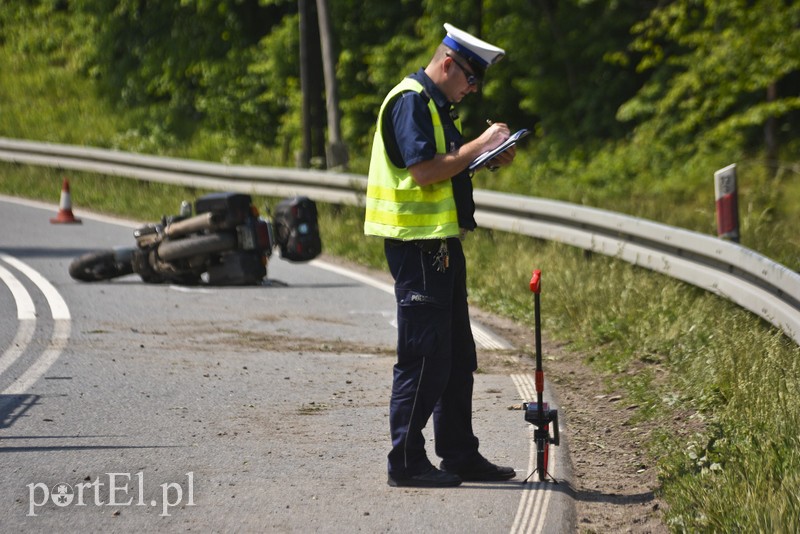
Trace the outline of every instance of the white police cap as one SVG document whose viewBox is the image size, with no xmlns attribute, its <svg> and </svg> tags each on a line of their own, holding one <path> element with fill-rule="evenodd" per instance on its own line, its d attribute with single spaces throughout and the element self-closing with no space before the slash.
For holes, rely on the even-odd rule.
<svg viewBox="0 0 800 534">
<path fill-rule="evenodd" d="M 499 61 L 505 55 L 505 51 L 447 23 L 443 24 L 447 34 L 442 42 L 447 46 L 469 61 L 484 69 L 489 66 Z"/>
</svg>

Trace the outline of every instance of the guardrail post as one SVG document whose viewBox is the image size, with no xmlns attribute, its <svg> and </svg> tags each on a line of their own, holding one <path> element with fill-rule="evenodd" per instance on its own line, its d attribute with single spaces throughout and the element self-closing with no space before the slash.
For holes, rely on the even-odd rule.
<svg viewBox="0 0 800 534">
<path fill-rule="evenodd" d="M 716 212 L 717 231 L 718 236 L 732 241 L 738 243 L 740 237 L 739 228 L 737 190 L 736 169 L 736 165 L 733 164 L 714 172 L 715 186 Z"/>
</svg>

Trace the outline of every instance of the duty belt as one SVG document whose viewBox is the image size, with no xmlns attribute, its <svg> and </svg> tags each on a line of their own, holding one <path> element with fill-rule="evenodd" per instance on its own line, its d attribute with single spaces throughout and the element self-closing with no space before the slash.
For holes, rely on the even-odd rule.
<svg viewBox="0 0 800 534">
<path fill-rule="evenodd" d="M 389 246 L 396 247 L 402 246 L 408 244 L 416 246 L 424 252 L 430 254 L 439 250 L 442 245 L 442 242 L 446 242 L 446 239 L 430 239 L 408 240 L 404 241 L 390 238 L 386 238 L 386 241 Z"/>
</svg>

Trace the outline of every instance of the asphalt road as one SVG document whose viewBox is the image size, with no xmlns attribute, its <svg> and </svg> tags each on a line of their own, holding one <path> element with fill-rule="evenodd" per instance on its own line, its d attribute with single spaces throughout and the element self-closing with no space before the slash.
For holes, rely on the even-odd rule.
<svg viewBox="0 0 800 534">
<path fill-rule="evenodd" d="M 57 207 L 0 197 L 0 530 L 6 532 L 232 531 L 253 532 L 571 532 L 575 530 L 566 445 L 557 448 L 551 471 L 562 483 L 521 482 L 531 470 L 531 427 L 520 412 L 507 409 L 533 397 L 532 373 L 492 371 L 476 375 L 474 422 L 484 456 L 517 469 L 518 479 L 501 483 L 466 483 L 458 488 L 442 490 L 391 488 L 386 483 L 386 454 L 388 450 L 388 403 L 395 337 L 394 303 L 384 276 L 358 274 L 323 261 L 294 265 L 272 256 L 267 281 L 262 287 L 235 288 L 185 287 L 145 284 L 134 275 L 106 283 L 86 284 L 71 280 L 66 269 L 73 257 L 90 250 L 133 244 L 130 224 L 75 211 L 82 225 L 50 225 Z M 481 353 L 510 345 L 479 325 Z"/>
</svg>

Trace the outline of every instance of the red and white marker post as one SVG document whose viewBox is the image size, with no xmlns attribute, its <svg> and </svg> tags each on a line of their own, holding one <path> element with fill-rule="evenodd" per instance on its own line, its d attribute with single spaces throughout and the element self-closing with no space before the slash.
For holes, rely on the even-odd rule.
<svg viewBox="0 0 800 534">
<path fill-rule="evenodd" d="M 740 238 L 739 229 L 737 190 L 736 165 L 732 164 L 715 172 L 714 176 L 715 182 L 716 216 L 717 228 L 718 236 L 738 243 Z"/>
</svg>

